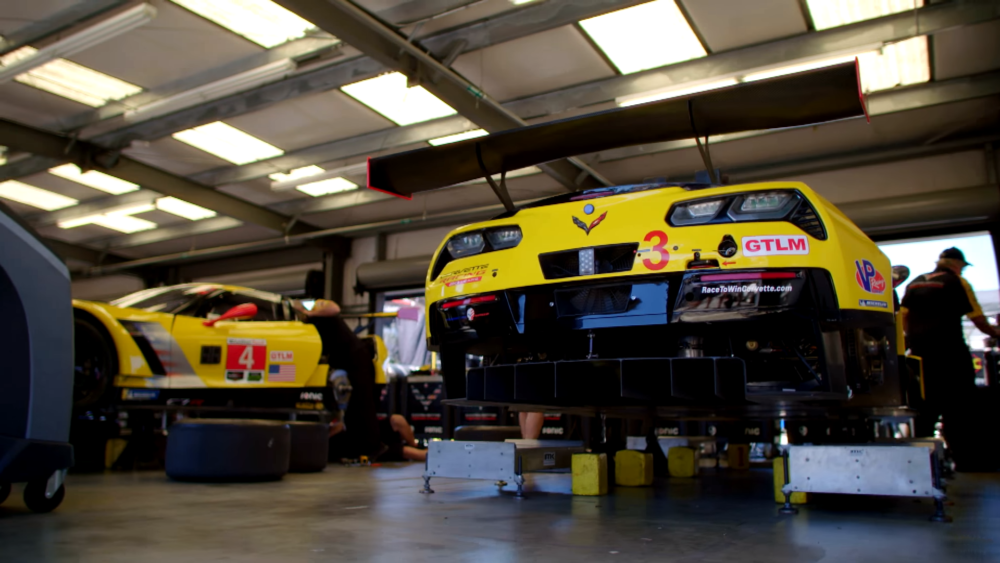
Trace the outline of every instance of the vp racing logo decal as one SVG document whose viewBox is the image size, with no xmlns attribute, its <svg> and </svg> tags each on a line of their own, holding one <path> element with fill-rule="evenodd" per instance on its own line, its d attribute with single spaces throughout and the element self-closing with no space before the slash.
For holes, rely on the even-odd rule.
<svg viewBox="0 0 1000 563">
<path fill-rule="evenodd" d="M 886 287 L 886 283 L 884 277 L 878 272 L 870 261 L 863 259 L 855 261 L 856 271 L 856 282 L 867 292 L 877 294 L 884 294 Z"/>
<path fill-rule="evenodd" d="M 584 222 L 575 216 L 572 217 L 574 224 L 585 232 L 589 237 L 589 233 L 601 223 L 607 216 L 607 212 L 604 212 L 603 214 L 589 224 L 589 226 Z"/>
</svg>

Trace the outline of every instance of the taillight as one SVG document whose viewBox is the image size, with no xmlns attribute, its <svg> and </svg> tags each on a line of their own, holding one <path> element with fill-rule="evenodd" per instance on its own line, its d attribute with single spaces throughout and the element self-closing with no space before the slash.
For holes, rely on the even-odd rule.
<svg viewBox="0 0 1000 563">
<path fill-rule="evenodd" d="M 710 224 L 767 221 L 786 221 L 794 224 L 810 235 L 819 240 L 826 240 L 826 233 L 822 223 L 808 200 L 800 193 L 794 190 L 774 190 L 717 196 L 685 201 L 674 204 L 667 213 L 666 220 L 671 226 L 679 227 Z"/>
<path fill-rule="evenodd" d="M 442 309 L 448 309 L 456 307 L 496 301 L 496 295 L 481 295 L 457 300 L 449 301 L 442 303 L 440 307 Z"/>
</svg>

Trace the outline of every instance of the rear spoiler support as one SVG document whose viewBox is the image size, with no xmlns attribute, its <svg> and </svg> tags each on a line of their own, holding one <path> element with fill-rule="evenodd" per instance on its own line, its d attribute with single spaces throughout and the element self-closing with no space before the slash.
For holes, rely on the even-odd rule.
<svg viewBox="0 0 1000 563">
<path fill-rule="evenodd" d="M 709 136 L 705 135 L 705 142 L 703 148 L 695 123 L 693 108 L 693 98 L 689 98 L 687 102 L 688 112 L 695 141 L 712 185 L 720 185 L 719 178 L 716 176 L 715 169 L 712 163 L 708 146 L 709 142 Z"/>
<path fill-rule="evenodd" d="M 476 155 L 479 166 L 483 173 L 484 177 L 504 206 L 507 212 L 514 212 L 516 209 L 508 192 L 505 181 L 506 170 L 502 169 L 500 175 L 501 175 L 499 185 L 494 181 L 485 164 L 482 157 L 481 145 L 475 144 Z"/>
</svg>

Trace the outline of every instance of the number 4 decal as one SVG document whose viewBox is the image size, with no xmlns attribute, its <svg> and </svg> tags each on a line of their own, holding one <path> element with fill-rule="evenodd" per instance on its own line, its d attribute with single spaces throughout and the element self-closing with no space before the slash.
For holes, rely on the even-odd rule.
<svg viewBox="0 0 1000 563">
<path fill-rule="evenodd" d="M 253 356 L 254 351 L 254 347 L 249 346 L 245 347 L 238 360 L 238 363 L 248 370 L 252 369 L 254 364 L 254 360 Z"/>
<path fill-rule="evenodd" d="M 654 270 L 661 270 L 668 264 L 670 255 L 666 247 L 668 240 L 668 235 L 662 231 L 651 231 L 644 236 L 644 242 L 651 242 L 655 239 L 657 240 L 649 251 L 657 253 L 657 258 L 655 262 L 649 258 L 644 258 L 642 262 L 647 269 Z"/>
</svg>

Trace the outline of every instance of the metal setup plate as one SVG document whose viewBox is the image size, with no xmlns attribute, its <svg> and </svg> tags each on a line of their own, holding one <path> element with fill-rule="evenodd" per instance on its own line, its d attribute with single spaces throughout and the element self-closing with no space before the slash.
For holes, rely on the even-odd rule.
<svg viewBox="0 0 1000 563">
<path fill-rule="evenodd" d="M 841 446 L 789 446 L 789 483 L 782 488 L 784 492 L 802 492 L 944 498 L 944 492 L 935 487 L 933 464 L 934 448 L 930 446 L 865 444 Z"/>
<path fill-rule="evenodd" d="M 584 452 L 582 442 L 530 440 L 512 440 L 503 442 L 463 441 L 436 441 L 429 444 L 425 478 L 436 477 L 501 481 L 516 483 L 523 482 L 523 473 L 555 469 L 565 469 L 570 467 L 572 454 Z"/>
</svg>

